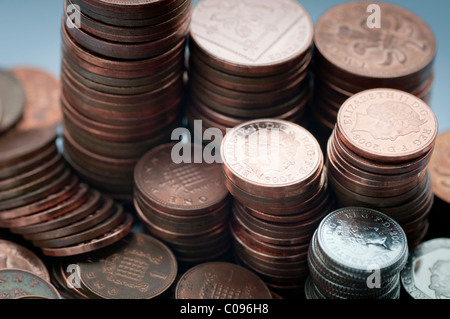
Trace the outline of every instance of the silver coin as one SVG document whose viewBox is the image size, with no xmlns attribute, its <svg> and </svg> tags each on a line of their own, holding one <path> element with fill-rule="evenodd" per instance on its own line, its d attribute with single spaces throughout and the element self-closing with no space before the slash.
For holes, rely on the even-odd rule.
<svg viewBox="0 0 450 319">
<path fill-rule="evenodd" d="M 401 273 L 401 282 L 406 292 L 414 299 L 450 299 L 450 238 L 436 238 L 424 242 L 415 248 L 410 254 L 406 265 Z"/>
<path fill-rule="evenodd" d="M 349 207 L 336 210 L 325 217 L 322 221 L 317 230 L 317 241 L 323 255 L 335 265 L 354 273 L 363 274 L 370 274 L 375 267 L 387 277 L 391 274 L 401 271 L 406 263 L 408 251 L 407 239 L 405 233 L 399 224 L 394 220 L 388 216 L 380 212 L 370 209 L 359 207 Z"/>
</svg>

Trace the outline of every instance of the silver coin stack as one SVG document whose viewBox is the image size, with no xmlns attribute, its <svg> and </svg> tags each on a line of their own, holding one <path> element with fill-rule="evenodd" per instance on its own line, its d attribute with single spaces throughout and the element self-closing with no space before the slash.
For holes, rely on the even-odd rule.
<svg viewBox="0 0 450 319">
<path fill-rule="evenodd" d="M 314 234 L 309 247 L 308 256 L 308 264 L 310 276 L 305 286 L 305 295 L 307 299 L 399 299 L 401 290 L 400 273 L 406 264 L 408 256 L 408 247 L 406 235 L 399 224 L 395 220 L 380 212 L 370 209 L 358 207 L 348 207 L 336 210 L 327 215 L 321 222 Z"/>
</svg>

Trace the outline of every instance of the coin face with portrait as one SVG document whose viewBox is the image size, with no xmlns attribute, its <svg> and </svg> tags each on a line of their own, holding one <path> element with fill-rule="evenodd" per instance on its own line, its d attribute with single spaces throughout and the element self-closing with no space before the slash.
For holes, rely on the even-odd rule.
<svg viewBox="0 0 450 319">
<path fill-rule="evenodd" d="M 403 286 L 410 296 L 415 299 L 450 299 L 450 238 L 435 238 L 424 242 L 418 246 L 411 252 L 406 265 L 401 274 L 401 279 Z"/>
</svg>

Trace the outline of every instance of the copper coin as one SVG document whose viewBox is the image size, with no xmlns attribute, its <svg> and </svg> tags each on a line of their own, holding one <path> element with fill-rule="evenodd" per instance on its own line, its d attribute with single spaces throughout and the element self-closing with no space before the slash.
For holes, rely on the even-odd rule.
<svg viewBox="0 0 450 319">
<path fill-rule="evenodd" d="M 5 179 L 12 178 L 18 175 L 23 174 L 32 169 L 40 166 L 41 164 L 46 162 L 52 158 L 58 152 L 56 143 L 52 143 L 45 147 L 32 157 L 25 159 L 19 161 L 13 164 L 0 168 L 0 179 Z"/>
<path fill-rule="evenodd" d="M 21 120 L 16 127 L 18 130 L 25 130 L 42 127 L 55 127 L 60 123 L 62 116 L 61 110 L 59 106 L 60 86 L 59 80 L 53 75 L 44 70 L 27 67 L 18 68 L 11 69 L 11 71 L 21 83 L 24 88 L 26 96 L 26 102 L 23 115 Z"/>
<path fill-rule="evenodd" d="M 65 236 L 61 237 L 41 240 L 33 240 L 32 243 L 36 246 L 42 248 L 58 248 L 76 245 L 85 242 L 94 238 L 97 238 L 103 234 L 107 233 L 122 223 L 125 217 L 122 206 L 118 205 L 115 209 L 114 213 L 98 223 L 93 225 L 92 227 L 73 234 L 69 234 Z"/>
<path fill-rule="evenodd" d="M 97 209 L 96 211 L 78 220 L 76 220 L 66 226 L 59 227 L 53 230 L 45 231 L 32 234 L 28 234 L 24 235 L 24 238 L 31 241 L 38 240 L 46 240 L 54 238 L 59 238 L 67 236 L 84 231 L 85 230 L 91 228 L 96 225 L 103 221 L 110 216 L 113 212 L 114 202 L 110 197 L 106 197 L 104 201 L 102 206 Z"/>
<path fill-rule="evenodd" d="M 80 268 L 81 280 L 83 284 L 91 293 L 99 298 L 110 299 L 149 299 L 156 298 L 167 290 L 171 286 L 175 279 L 177 273 L 178 267 L 175 257 L 169 248 L 160 241 L 155 238 L 148 235 L 137 233 L 132 233 L 113 245 L 101 251 L 90 254 L 86 257 L 80 259 L 77 263 Z"/>
<path fill-rule="evenodd" d="M 0 70 L 0 98 L 2 106 L 2 113 L 0 125 L 0 133 L 3 133 L 12 128 L 22 117 L 26 101 L 26 94 L 24 88 L 21 83 L 17 78 L 17 77 L 10 72 L 5 70 Z"/>
<path fill-rule="evenodd" d="M 107 58 L 96 55 L 80 46 L 77 42 L 73 40 L 67 32 L 66 28 L 62 28 L 62 35 L 63 51 L 73 62 L 91 72 L 101 75 L 122 78 L 127 78 L 151 76 L 164 70 L 164 69 L 172 64 L 171 62 L 175 56 L 178 57 L 185 45 L 185 41 L 181 41 L 175 46 L 166 52 L 156 57 L 140 60 L 120 60 Z"/>
<path fill-rule="evenodd" d="M 14 209 L 23 206 L 28 205 L 33 203 L 44 199 L 56 192 L 69 183 L 74 179 L 72 173 L 68 168 L 55 177 L 53 180 L 48 181 L 48 183 L 35 190 L 28 192 L 24 195 L 0 202 L 0 211 Z"/>
<path fill-rule="evenodd" d="M 167 37 L 148 42 L 139 43 L 135 43 L 124 45 L 121 43 L 104 40 L 93 36 L 80 28 L 67 28 L 65 24 L 66 19 L 71 19 L 67 16 L 62 19 L 63 28 L 66 28 L 68 34 L 84 47 L 94 53 L 99 55 L 114 59 L 123 59 L 134 60 L 151 58 L 162 54 L 176 45 L 181 41 L 183 41 L 188 32 L 190 19 L 183 21 L 175 31 Z"/>
<path fill-rule="evenodd" d="M 29 271 L 18 269 L 2 269 L 0 272 L 0 278 L 2 279 L 0 283 L 0 299 L 12 299 L 24 296 L 40 296 L 52 299 L 61 299 L 61 295 L 51 283 Z"/>
<path fill-rule="evenodd" d="M 175 295 L 175 299 L 272 299 L 272 296 L 266 284 L 256 275 L 249 270 L 241 266 L 235 264 L 224 262 L 211 262 L 200 264 L 190 269 L 182 275 L 177 284 Z"/>
<path fill-rule="evenodd" d="M 337 122 L 337 131 L 343 143 L 353 151 L 369 159 L 381 162 L 397 163 L 414 159 L 426 154 L 433 146 L 437 135 L 438 127 L 437 120 L 432 110 L 423 101 L 408 93 L 392 89 L 372 89 L 355 94 L 343 104 L 339 112 Z"/>
<path fill-rule="evenodd" d="M 369 28 L 366 23 L 368 6 L 371 2 L 353 2 L 337 5 L 323 14 L 317 22 L 315 32 L 315 45 L 322 55 L 334 65 L 348 73 L 367 78 L 399 78 L 409 76 L 427 68 L 433 62 L 436 52 L 436 41 L 432 31 L 421 18 L 406 9 L 392 4 L 384 3 L 379 3 L 381 14 L 381 28 Z"/>
<path fill-rule="evenodd" d="M 131 19 L 136 20 L 154 17 L 160 15 L 177 7 L 184 1 L 182 0 L 173 0 L 155 1 L 149 0 L 117 1 L 101 0 L 103 1 L 81 0 L 72 0 L 73 4 L 77 4 L 83 9 L 88 9 L 89 11 L 98 13 L 102 15 L 120 20 L 121 19 Z"/>
<path fill-rule="evenodd" d="M 278 1 L 260 1 L 256 4 L 244 2 L 228 2 L 223 6 L 216 6 L 214 1 L 208 0 L 202 0 L 193 9 L 190 33 L 190 39 L 207 57 L 212 64 L 229 73 L 248 76 L 252 75 L 273 74 L 289 68 L 297 63 L 311 47 L 313 36 L 313 23 L 308 14 L 300 4 L 295 1 L 288 0 Z"/>
<path fill-rule="evenodd" d="M 222 168 L 229 179 L 240 188 L 252 193 L 252 189 L 257 189 L 266 194 L 269 199 L 279 192 L 286 192 L 297 189 L 302 183 L 306 183 L 315 177 L 321 171 L 323 163 L 323 155 L 317 141 L 310 132 L 296 124 L 280 120 L 263 119 L 246 122 L 230 130 L 223 139 L 221 147 L 221 155 L 223 162 Z"/>
<path fill-rule="evenodd" d="M 51 181 L 58 177 L 64 172 L 66 168 L 66 164 L 60 158 L 56 163 L 52 163 L 53 165 L 52 169 L 48 172 L 42 176 L 37 177 L 36 179 L 19 186 L 6 190 L 0 192 L 0 200 L 3 201 L 13 200 L 15 198 L 25 195 L 29 194 L 31 192 L 38 190 L 43 186 L 48 184 Z"/>
<path fill-rule="evenodd" d="M 445 202 L 450 203 L 450 135 L 450 131 L 446 131 L 438 135 L 436 140 L 435 147 L 428 166 L 429 171 L 432 182 L 432 188 L 435 195 L 440 199 Z"/>
<path fill-rule="evenodd" d="M 34 217 L 41 220 L 40 222 L 26 225 L 25 223 L 17 227 L 11 227 L 11 231 L 15 233 L 24 235 L 24 237 L 28 237 L 30 234 L 34 234 L 42 232 L 47 232 L 73 224 L 96 211 L 104 202 L 103 196 L 97 191 L 89 189 L 82 189 L 87 185 L 81 185 L 81 192 L 77 193 L 73 197 L 54 208 L 29 217 L 31 219 Z"/>
<path fill-rule="evenodd" d="M 199 154 L 203 157 L 203 147 L 199 145 L 195 145 L 190 149 L 192 153 L 181 158 L 174 142 L 156 147 L 149 151 L 140 159 L 136 165 L 134 173 L 135 185 L 146 198 L 158 209 L 175 214 L 199 214 L 213 210 L 222 204 L 228 196 L 228 190 L 223 186 L 220 164 L 216 163 L 209 164 L 202 160 L 201 163 L 197 163 Z M 176 163 L 179 159 L 185 161 L 178 164 Z"/>
<path fill-rule="evenodd" d="M 63 257 L 79 255 L 101 249 L 106 247 L 115 243 L 127 235 L 132 231 L 133 223 L 133 217 L 129 213 L 125 213 L 125 217 L 122 223 L 113 229 L 105 233 L 101 234 L 97 237 L 75 245 L 56 248 L 49 248 L 45 247 L 41 248 L 43 254 L 48 256 L 55 257 Z"/>
<path fill-rule="evenodd" d="M 25 228 L 32 227 L 30 228 L 41 227 L 42 223 L 53 219 L 76 208 L 84 203 L 88 198 L 89 192 L 89 188 L 85 185 L 80 185 L 80 186 L 76 193 L 72 196 L 66 200 L 46 210 L 40 211 L 34 214 L 23 216 L 17 218 L 7 219 L 1 221 L 1 225 L 12 229 L 20 234 L 23 227 Z"/>
<path fill-rule="evenodd" d="M 10 268 L 21 269 L 31 272 L 45 280 L 50 281 L 50 276 L 47 268 L 43 261 L 33 252 L 27 248 L 21 245 L 11 241 L 7 240 L 0 240 L 0 269 Z"/>
<path fill-rule="evenodd" d="M 0 147 L 2 151 L 0 155 L 0 167 L 7 167 L 11 165 L 14 165 L 21 161 L 32 157 L 39 153 L 44 148 L 51 144 L 54 144 L 57 136 L 56 128 L 40 128 L 19 132 L 13 132 L 13 134 L 9 134 L 3 135 L 0 139 Z"/>
</svg>

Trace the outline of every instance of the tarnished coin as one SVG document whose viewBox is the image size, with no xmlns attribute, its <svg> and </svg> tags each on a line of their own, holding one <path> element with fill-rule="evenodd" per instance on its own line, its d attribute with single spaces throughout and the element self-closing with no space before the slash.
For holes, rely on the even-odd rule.
<svg viewBox="0 0 450 319">
<path fill-rule="evenodd" d="M 25 130 L 43 127 L 55 127 L 60 123 L 62 116 L 62 112 L 60 106 L 60 85 L 58 79 L 51 74 L 43 70 L 32 68 L 23 67 L 10 70 L 21 83 L 24 88 L 26 96 L 26 102 L 22 118 L 15 128 L 19 130 Z"/>
<path fill-rule="evenodd" d="M 370 89 L 354 95 L 343 104 L 339 111 L 337 121 L 337 132 L 343 143 L 351 150 L 371 160 L 382 162 L 396 163 L 415 159 L 425 154 L 433 147 L 438 131 L 438 125 L 436 117 L 430 107 L 417 97 L 402 91 L 391 89 Z"/>
<path fill-rule="evenodd" d="M 276 1 L 268 0 L 237 1 L 227 0 L 201 0 L 193 10 L 190 34 L 190 38 L 196 49 L 208 57 L 208 62 L 220 69 L 235 74 L 249 76 L 253 74 L 274 74 L 295 65 L 311 47 L 313 36 L 313 24 L 309 15 L 297 1 L 289 0 L 280 0 Z"/>
<path fill-rule="evenodd" d="M 182 275 L 177 284 L 175 294 L 175 299 L 272 299 L 272 295 L 266 284 L 254 273 L 246 268 L 233 263 L 223 262 L 210 262 L 203 263 L 193 267 Z"/>
<path fill-rule="evenodd" d="M 100 298 L 111 299 L 149 299 L 157 297 L 168 289 L 175 280 L 177 272 L 177 263 L 175 257 L 169 248 L 164 244 L 158 240 L 148 235 L 137 233 L 132 233 L 119 242 L 107 249 L 96 252 L 78 261 L 81 277 L 82 284 L 93 294 Z"/>
<path fill-rule="evenodd" d="M 21 118 L 23 113 L 26 101 L 26 94 L 24 89 L 22 85 L 18 79 L 11 72 L 4 70 L 0 70 L 0 98 L 3 110 L 1 118 L 0 127 L 0 134 L 8 130 L 14 126 Z"/>
<path fill-rule="evenodd" d="M 56 288 L 51 283 L 36 275 L 28 271 L 17 269 L 2 269 L 0 272 L 0 299 L 13 299 L 25 296 L 39 296 L 51 299 L 62 299 Z"/>
<path fill-rule="evenodd" d="M 372 2 L 348 2 L 334 7 L 321 16 L 316 25 L 315 36 L 315 45 L 322 56 L 345 72 L 363 77 L 376 78 L 399 78 L 416 74 L 432 64 L 436 54 L 436 42 L 433 32 L 421 18 L 408 10 L 392 4 L 384 3 L 377 3 L 380 8 L 380 28 L 370 28 L 367 21 L 369 15 L 367 11 Z"/>
<path fill-rule="evenodd" d="M 413 299 L 450 299 L 450 288 L 448 281 L 450 270 L 450 238 L 434 238 L 422 243 L 410 253 L 407 264 L 401 273 L 401 281 L 404 288 Z"/>
<path fill-rule="evenodd" d="M 268 119 L 262 119 L 247 122 L 235 127 L 226 134 L 221 145 L 222 168 L 229 179 L 240 188 L 256 195 L 261 195 L 261 192 L 266 192 L 267 198 L 271 198 L 278 192 L 289 192 L 298 189 L 300 184 L 305 184 L 317 176 L 317 172 L 321 171 L 323 163 L 323 154 L 317 141 L 312 134 L 302 127 L 296 124 L 282 120 Z"/>
<path fill-rule="evenodd" d="M 7 240 L 0 240 L 0 269 L 20 269 L 32 272 L 45 280 L 49 281 L 50 277 L 49 273 L 43 261 L 33 252 L 27 248 L 14 242 Z"/>
<path fill-rule="evenodd" d="M 435 143 L 435 147 L 428 166 L 429 170 L 430 177 L 432 182 L 432 186 L 433 192 L 437 197 L 445 202 L 450 204 L 450 131 L 446 131 L 438 135 Z"/>
</svg>

